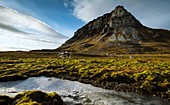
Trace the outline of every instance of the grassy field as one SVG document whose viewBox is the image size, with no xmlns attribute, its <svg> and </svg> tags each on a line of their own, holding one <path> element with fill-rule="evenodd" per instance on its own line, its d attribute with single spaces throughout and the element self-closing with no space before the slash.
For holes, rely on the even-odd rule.
<svg viewBox="0 0 170 105">
<path fill-rule="evenodd" d="M 170 98 L 170 54 L 157 54 L 153 55 L 145 54 L 138 54 L 134 55 L 133 54 L 134 58 L 129 58 L 133 55 L 117 55 L 113 57 L 99 57 L 77 56 L 73 56 L 72 58 L 68 58 L 62 59 L 63 58 L 58 58 L 57 53 L 40 53 L 18 52 L 10 52 L 6 53 L 0 53 L 0 81 L 10 81 L 22 79 L 25 79 L 29 77 L 43 76 L 63 78 L 69 79 L 67 78 L 73 79 L 87 83 L 90 81 L 100 83 L 105 82 L 112 83 L 116 83 L 120 84 L 121 83 L 130 84 L 131 87 L 136 90 L 165 98 Z M 99 86 L 101 85 L 96 85 Z"/>
</svg>

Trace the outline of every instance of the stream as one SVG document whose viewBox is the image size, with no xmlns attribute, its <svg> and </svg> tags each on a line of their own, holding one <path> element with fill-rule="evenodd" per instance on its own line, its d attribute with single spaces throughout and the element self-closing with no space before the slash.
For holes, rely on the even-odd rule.
<svg viewBox="0 0 170 105">
<path fill-rule="evenodd" d="M 57 92 L 62 98 L 67 105 L 170 105 L 170 102 L 163 99 L 157 98 L 159 97 L 146 96 L 128 92 L 120 92 L 112 90 L 108 90 L 96 87 L 93 86 L 89 84 L 85 84 L 75 81 L 64 80 L 55 78 L 39 77 L 31 77 L 25 80 L 14 81 L 6 82 L 0 82 L 0 95 L 16 96 L 15 95 L 19 92 L 27 90 L 40 90 L 46 92 Z"/>
</svg>

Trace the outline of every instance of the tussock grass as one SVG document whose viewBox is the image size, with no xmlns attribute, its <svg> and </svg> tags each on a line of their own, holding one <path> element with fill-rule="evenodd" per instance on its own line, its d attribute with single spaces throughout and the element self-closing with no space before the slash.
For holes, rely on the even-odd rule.
<svg viewBox="0 0 170 105">
<path fill-rule="evenodd" d="M 76 58 L 75 55 L 72 59 L 67 58 L 63 59 L 56 57 L 47 55 L 49 56 L 39 57 L 37 57 L 33 58 L 28 55 L 24 58 L 25 57 L 20 57 L 10 58 L 4 57 L 0 58 L 0 81 L 11 81 L 21 79 L 25 79 L 29 77 L 42 76 L 52 77 L 67 78 L 67 77 L 74 78 L 78 78 L 75 80 L 83 79 L 87 80 L 112 82 L 123 83 L 131 84 L 133 86 L 137 89 L 140 90 L 150 93 L 158 94 L 159 95 L 162 91 L 163 93 L 161 94 L 166 94 L 167 98 L 170 93 L 170 61 L 169 57 L 170 57 L 168 54 L 162 55 L 163 54 L 151 55 L 147 54 L 141 55 L 139 54 L 133 55 L 135 57 L 131 59 L 128 57 L 132 55 L 126 55 L 120 56 L 118 55 L 114 57 L 80 57 Z"/>
</svg>

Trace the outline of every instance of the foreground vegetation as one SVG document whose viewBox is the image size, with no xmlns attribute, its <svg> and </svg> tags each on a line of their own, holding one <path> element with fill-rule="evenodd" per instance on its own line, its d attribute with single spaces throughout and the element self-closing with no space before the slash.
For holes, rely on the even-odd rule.
<svg viewBox="0 0 170 105">
<path fill-rule="evenodd" d="M 57 57 L 56 54 L 39 54 L 32 56 L 24 53 L 25 56 L 21 56 L 17 53 L 8 56 L 8 54 L 1 56 L 0 61 L 0 81 L 10 81 L 22 79 L 25 79 L 29 77 L 43 76 L 52 77 L 62 78 L 80 81 L 86 83 L 90 83 L 94 85 L 109 89 L 114 89 L 124 91 L 130 91 L 134 92 L 151 94 L 155 96 L 160 96 L 163 98 L 170 98 L 170 55 L 134 55 L 133 54 L 134 58 L 129 58 L 130 55 L 119 55 L 112 57 L 75 57 L 62 59 Z"/>
<path fill-rule="evenodd" d="M 21 93 L 20 93 L 13 98 L 6 96 L 0 96 L 0 104 L 3 105 L 65 105 L 60 96 L 54 92 L 55 93 L 45 93 L 40 91 L 34 90 L 30 91 L 28 91 Z"/>
</svg>

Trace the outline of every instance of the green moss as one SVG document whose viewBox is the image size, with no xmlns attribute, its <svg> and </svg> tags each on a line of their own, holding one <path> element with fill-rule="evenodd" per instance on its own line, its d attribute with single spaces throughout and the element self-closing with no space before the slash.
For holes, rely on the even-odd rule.
<svg viewBox="0 0 170 105">
<path fill-rule="evenodd" d="M 143 84 L 139 87 L 147 91 L 148 92 L 152 92 L 153 88 L 153 86 L 151 82 L 149 81 L 144 81 L 144 83 L 141 83 Z"/>
<path fill-rule="evenodd" d="M 0 96 L 0 105 L 65 105 L 65 104 L 62 100 L 60 96 L 56 93 L 55 92 L 51 93 L 46 93 L 36 90 L 31 90 L 33 91 L 29 91 L 23 92 L 17 95 L 13 98 L 11 98 L 7 96 Z"/>
<path fill-rule="evenodd" d="M 37 102 L 29 100 L 31 101 L 27 102 L 23 102 L 15 105 L 43 105 L 38 103 Z"/>
<path fill-rule="evenodd" d="M 62 105 L 63 103 L 63 102 L 58 94 L 54 92 L 55 93 L 47 93 L 49 94 L 40 91 L 34 90 L 30 91 L 29 91 L 21 93 L 14 97 L 15 100 L 17 100 L 16 103 L 16 105 L 27 105 L 25 104 L 32 105 L 42 105 L 40 104 L 45 105 L 48 103 L 53 103 L 54 100 L 57 100 L 58 104 L 55 105 Z"/>
<path fill-rule="evenodd" d="M 166 79 L 162 82 L 158 82 L 158 86 L 160 86 L 160 87 L 165 89 L 170 87 L 170 82 Z"/>
<path fill-rule="evenodd" d="M 134 80 L 137 82 L 141 81 L 147 78 L 147 76 L 149 80 L 150 79 L 152 78 L 148 76 L 151 74 L 149 72 L 151 71 L 145 70 L 139 73 L 135 73 L 133 74 L 134 76 Z"/>
<path fill-rule="evenodd" d="M 170 77 L 170 62 L 169 55 L 133 55 L 136 56 L 134 59 L 129 59 L 128 55 L 124 55 L 122 59 L 118 56 L 105 58 L 90 57 L 92 58 L 84 57 L 76 57 L 78 58 L 73 57 L 72 59 L 62 59 L 51 56 L 46 57 L 48 53 L 45 54 L 46 56 L 42 57 L 43 54 L 40 56 L 38 52 L 36 56 L 36 54 L 30 55 L 29 54 L 24 57 L 20 58 L 5 58 L 1 57 L 0 60 L 0 81 L 10 81 L 22 79 L 25 79 L 29 77 L 38 76 L 45 76 L 52 77 L 67 78 L 66 76 L 81 78 L 87 80 L 96 80 L 102 81 L 117 82 L 122 83 L 122 82 L 126 83 L 135 84 L 134 85 L 148 91 L 152 91 L 156 87 L 158 92 L 159 91 L 167 91 L 169 87 Z M 164 88 L 162 89 L 158 90 L 160 89 L 159 88 Z M 145 57 L 140 57 L 143 56 Z"/>
<path fill-rule="evenodd" d="M 145 80 L 152 81 L 156 78 L 155 77 L 151 75 L 148 75 Z"/>
</svg>

